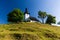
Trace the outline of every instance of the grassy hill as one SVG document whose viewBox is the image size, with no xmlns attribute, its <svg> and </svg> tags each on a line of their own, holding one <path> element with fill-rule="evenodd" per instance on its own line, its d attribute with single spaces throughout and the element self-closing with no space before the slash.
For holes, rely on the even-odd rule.
<svg viewBox="0 0 60 40">
<path fill-rule="evenodd" d="M 22 23 L 16 24 L 6 24 L 0 25 L 0 40 L 60 40 L 60 27 L 53 26 L 46 24 L 35 23 L 25 22 L 27 23 L 23 22 Z"/>
</svg>

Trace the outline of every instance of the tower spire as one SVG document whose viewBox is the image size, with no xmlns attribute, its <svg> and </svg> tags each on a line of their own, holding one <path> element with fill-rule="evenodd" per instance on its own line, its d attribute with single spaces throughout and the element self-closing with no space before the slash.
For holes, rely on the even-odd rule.
<svg viewBox="0 0 60 40">
<path fill-rule="evenodd" d="M 28 11 L 28 9 L 26 7 L 25 10 L 24 14 L 29 14 Z"/>
</svg>

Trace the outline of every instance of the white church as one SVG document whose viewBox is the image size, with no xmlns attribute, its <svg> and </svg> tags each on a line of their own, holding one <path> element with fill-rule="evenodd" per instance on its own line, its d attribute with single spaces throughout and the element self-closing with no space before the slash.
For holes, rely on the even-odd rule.
<svg viewBox="0 0 60 40">
<path fill-rule="evenodd" d="M 24 21 L 27 22 L 39 22 L 39 20 L 37 18 L 30 16 L 30 14 L 27 9 L 26 7 L 24 14 Z"/>
</svg>

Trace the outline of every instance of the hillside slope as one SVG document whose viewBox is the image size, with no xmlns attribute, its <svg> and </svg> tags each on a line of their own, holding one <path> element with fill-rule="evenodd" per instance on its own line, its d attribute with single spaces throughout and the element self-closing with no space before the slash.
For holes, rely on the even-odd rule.
<svg viewBox="0 0 60 40">
<path fill-rule="evenodd" d="M 35 23 L 25 22 L 21 22 L 23 23 L 15 24 L 8 24 L 0 25 L 0 40 L 60 40 L 60 27 L 53 26 L 46 24 Z"/>
</svg>

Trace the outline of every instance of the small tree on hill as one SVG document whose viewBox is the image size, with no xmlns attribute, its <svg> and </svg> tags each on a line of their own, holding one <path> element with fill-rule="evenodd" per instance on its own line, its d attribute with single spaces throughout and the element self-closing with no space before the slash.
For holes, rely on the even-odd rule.
<svg viewBox="0 0 60 40">
<path fill-rule="evenodd" d="M 38 14 L 39 16 L 37 17 L 41 18 L 42 22 L 43 23 L 44 23 L 44 19 L 45 19 L 47 15 L 46 12 L 39 11 Z"/>
<path fill-rule="evenodd" d="M 51 25 L 51 23 L 56 23 L 56 21 L 55 17 L 51 15 L 47 15 L 48 19 L 47 17 L 46 23 Z"/>
<path fill-rule="evenodd" d="M 18 9 L 15 9 L 12 11 L 6 16 L 8 16 L 7 20 L 8 18 L 8 22 L 22 22 L 23 20 L 23 16 L 24 16 L 22 11 Z"/>
</svg>

